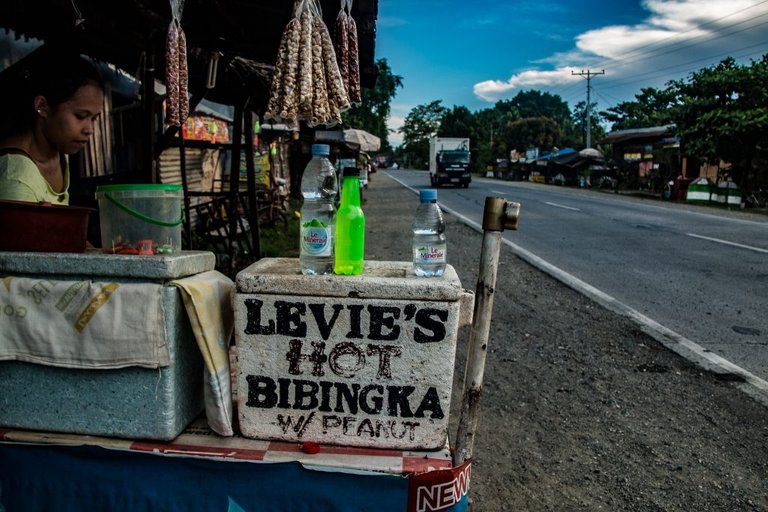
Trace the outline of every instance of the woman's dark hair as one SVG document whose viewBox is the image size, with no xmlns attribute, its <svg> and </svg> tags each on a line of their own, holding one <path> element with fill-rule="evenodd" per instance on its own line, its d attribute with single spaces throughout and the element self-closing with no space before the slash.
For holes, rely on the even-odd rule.
<svg viewBox="0 0 768 512">
<path fill-rule="evenodd" d="M 104 90 L 104 84 L 98 69 L 90 62 L 82 57 L 76 51 L 57 49 L 43 46 L 3 72 L 0 82 L 0 101 L 4 103 L 5 118 L 0 125 L 0 138 L 25 132 L 33 127 L 35 118 L 34 97 L 44 96 L 50 106 L 55 107 L 71 98 L 81 86 L 92 84 Z"/>
</svg>

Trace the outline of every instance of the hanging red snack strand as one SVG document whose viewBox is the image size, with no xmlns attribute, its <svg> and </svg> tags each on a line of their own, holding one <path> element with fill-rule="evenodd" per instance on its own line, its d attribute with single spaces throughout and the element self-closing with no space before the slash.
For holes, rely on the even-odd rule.
<svg viewBox="0 0 768 512">
<path fill-rule="evenodd" d="M 184 32 L 179 24 L 178 31 L 178 48 L 179 52 L 178 61 L 178 98 L 179 125 L 186 122 L 189 112 L 188 81 L 188 70 L 187 59 L 186 40 Z"/>
<path fill-rule="evenodd" d="M 170 23 L 166 40 L 166 59 L 165 74 L 166 96 L 166 121 L 168 125 L 180 126 L 185 121 L 189 113 L 187 51 L 185 35 L 180 23 L 184 0 L 169 0 L 171 8 L 172 18 Z"/>
<path fill-rule="evenodd" d="M 334 35 L 335 39 L 334 44 L 337 61 L 342 79 L 348 94 L 348 81 L 349 77 L 348 56 L 348 17 L 343 7 L 337 17 L 335 26 Z"/>
<path fill-rule="evenodd" d="M 350 103 L 354 105 L 358 105 L 362 102 L 361 95 L 360 74 L 357 30 L 355 21 L 351 14 L 351 0 L 350 0 L 348 18 L 348 74 L 348 90 Z"/>
<path fill-rule="evenodd" d="M 165 68 L 166 102 L 166 122 L 171 125 L 180 125 L 180 118 L 178 109 L 179 103 L 179 33 L 177 25 L 174 19 L 170 24 L 166 40 L 166 64 Z"/>
</svg>

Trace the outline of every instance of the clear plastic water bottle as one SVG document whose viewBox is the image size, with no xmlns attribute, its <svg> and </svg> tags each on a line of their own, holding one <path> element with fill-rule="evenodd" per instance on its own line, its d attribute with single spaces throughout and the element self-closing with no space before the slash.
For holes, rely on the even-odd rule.
<svg viewBox="0 0 768 512">
<path fill-rule="evenodd" d="M 421 189 L 420 194 L 420 203 L 416 211 L 412 227 L 413 233 L 413 262 L 415 275 L 423 277 L 434 277 L 443 275 L 446 265 L 446 251 L 445 224 L 442 212 L 437 202 L 437 191 L 433 189 Z"/>
<path fill-rule="evenodd" d="M 338 189 L 336 174 L 333 166 L 328 158 L 330 147 L 326 144 L 313 144 L 312 149 L 312 158 L 305 168 L 301 182 L 301 190 L 303 197 L 303 204 L 301 210 L 300 247 L 300 267 L 303 274 L 310 275 L 333 274 L 334 256 L 333 252 L 334 244 L 335 199 Z"/>
</svg>

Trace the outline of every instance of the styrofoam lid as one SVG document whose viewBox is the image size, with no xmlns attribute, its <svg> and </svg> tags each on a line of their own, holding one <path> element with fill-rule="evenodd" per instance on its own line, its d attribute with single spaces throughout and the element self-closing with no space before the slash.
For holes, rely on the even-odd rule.
<svg viewBox="0 0 768 512">
<path fill-rule="evenodd" d="M 300 271 L 298 258 L 263 258 L 238 273 L 236 280 L 237 293 L 251 293 L 329 297 L 349 297 L 362 298 L 445 301 L 456 301 L 463 295 L 464 291 L 455 269 L 451 265 L 447 265 L 443 276 L 430 278 L 415 276 L 412 262 L 365 261 L 363 275 L 353 276 L 327 275 L 313 276 L 303 275 Z"/>
</svg>

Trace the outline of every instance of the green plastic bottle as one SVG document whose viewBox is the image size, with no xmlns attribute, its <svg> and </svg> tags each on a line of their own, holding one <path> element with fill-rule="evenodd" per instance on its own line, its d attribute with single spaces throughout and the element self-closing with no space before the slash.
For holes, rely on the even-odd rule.
<svg viewBox="0 0 768 512">
<path fill-rule="evenodd" d="M 360 171 L 354 167 L 345 167 L 343 173 L 341 202 L 336 215 L 336 227 L 335 250 L 334 273 L 341 275 L 359 275 L 363 274 L 364 258 L 364 245 L 365 223 L 364 214 L 360 206 L 360 188 L 359 181 Z"/>
</svg>

